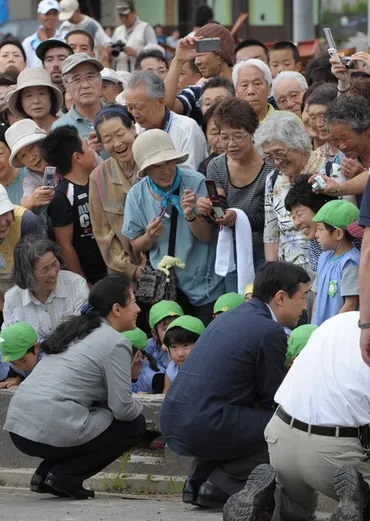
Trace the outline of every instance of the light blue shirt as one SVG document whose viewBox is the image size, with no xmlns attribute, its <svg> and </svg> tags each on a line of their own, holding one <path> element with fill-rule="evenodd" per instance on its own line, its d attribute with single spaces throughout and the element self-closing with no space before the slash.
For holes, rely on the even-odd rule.
<svg viewBox="0 0 370 521">
<path fill-rule="evenodd" d="M 188 298 L 192 305 L 200 306 L 214 301 L 225 292 L 224 279 L 215 274 L 215 265 L 217 234 L 215 227 L 215 234 L 211 242 L 207 244 L 201 242 L 193 234 L 183 215 L 178 214 L 175 255 L 185 263 L 185 269 L 175 268 L 177 286 Z M 152 219 L 158 216 L 161 210 L 160 202 L 154 198 L 149 188 L 148 180 L 144 179 L 132 187 L 127 196 L 124 213 L 124 224 L 121 233 L 132 240 L 144 234 L 149 223 Z M 202 197 L 208 197 L 203 174 L 193 171 L 178 169 L 181 176 L 179 195 L 180 199 L 185 189 L 190 189 L 195 193 L 197 198 Z M 150 263 L 155 270 L 163 257 L 168 254 L 168 247 L 170 231 L 170 219 L 163 217 L 163 235 L 157 239 L 149 253 Z"/>
<path fill-rule="evenodd" d="M 165 373 L 169 363 L 168 353 L 162 349 L 161 345 L 159 344 L 155 338 L 150 338 L 145 349 L 147 353 L 151 355 L 155 359 L 158 368 L 161 373 Z"/>
<path fill-rule="evenodd" d="M 15 180 L 9 185 L 5 187 L 9 198 L 12 203 L 16 205 L 20 205 L 20 202 L 23 196 L 23 181 L 26 173 L 24 168 L 19 170 L 19 171 Z"/>
<path fill-rule="evenodd" d="M 147 392 L 145 393 L 153 394 L 153 379 L 156 374 L 160 374 L 152 370 L 148 361 L 143 359 L 141 362 L 142 368 L 138 379 L 136 382 L 132 382 L 132 393 Z"/>
<path fill-rule="evenodd" d="M 166 373 L 167 376 L 171 382 L 171 384 L 177 375 L 180 369 L 180 368 L 174 361 L 170 361 L 170 362 L 167 368 Z"/>
</svg>

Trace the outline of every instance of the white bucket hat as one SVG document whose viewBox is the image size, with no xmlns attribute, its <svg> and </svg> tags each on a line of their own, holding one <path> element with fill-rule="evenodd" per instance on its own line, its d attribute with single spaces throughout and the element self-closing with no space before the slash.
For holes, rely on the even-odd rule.
<svg viewBox="0 0 370 521">
<path fill-rule="evenodd" d="M 161 129 L 152 129 L 144 132 L 135 139 L 132 150 L 135 161 L 138 168 L 137 176 L 141 178 L 145 175 L 145 171 L 148 167 L 160 164 L 169 161 L 176 160 L 176 163 L 182 163 L 187 160 L 189 154 L 176 152 L 172 141 L 169 135 Z"/>
<path fill-rule="evenodd" d="M 47 136 L 47 132 L 42 129 L 31 119 L 24 119 L 12 124 L 5 133 L 5 138 L 11 152 L 9 162 L 13 167 L 18 168 L 23 166 L 16 158 L 16 156 L 21 149 L 27 146 L 42 140 Z"/>
<path fill-rule="evenodd" d="M 11 202 L 5 187 L 4 186 L 0 184 L 0 215 L 2 215 L 10 211 L 14 211 L 14 206 Z"/>
<path fill-rule="evenodd" d="M 56 108 L 56 112 L 59 112 L 63 105 L 63 95 L 59 89 L 52 84 L 49 73 L 43 68 L 38 67 L 36 68 L 26 68 L 18 75 L 17 82 L 17 86 L 9 98 L 9 110 L 15 115 L 22 118 L 27 117 L 25 113 L 20 111 L 16 108 L 17 102 L 22 90 L 28 87 L 47 87 L 53 91 L 55 95 L 57 104 Z"/>
</svg>

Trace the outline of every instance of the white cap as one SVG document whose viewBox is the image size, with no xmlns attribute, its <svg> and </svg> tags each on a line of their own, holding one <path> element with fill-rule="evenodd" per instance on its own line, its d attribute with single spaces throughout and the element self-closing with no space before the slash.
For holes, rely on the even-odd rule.
<svg viewBox="0 0 370 521">
<path fill-rule="evenodd" d="M 59 12 L 60 10 L 59 2 L 56 0 L 42 0 L 38 5 L 38 6 L 37 10 L 38 14 L 46 14 L 51 10 L 55 10 Z"/>
<path fill-rule="evenodd" d="M 14 206 L 11 202 L 9 198 L 8 194 L 4 186 L 0 184 L 0 215 L 2 215 L 10 211 L 14 210 Z"/>
<path fill-rule="evenodd" d="M 59 5 L 60 7 L 60 13 L 59 17 L 61 21 L 65 21 L 70 19 L 73 15 L 78 8 L 79 10 L 79 2 L 76 0 L 61 0 Z"/>
<path fill-rule="evenodd" d="M 121 81 L 118 76 L 116 72 L 112 69 L 108 68 L 105 68 L 100 72 L 102 80 L 108 81 L 112 82 L 116 84 L 120 83 Z"/>
</svg>

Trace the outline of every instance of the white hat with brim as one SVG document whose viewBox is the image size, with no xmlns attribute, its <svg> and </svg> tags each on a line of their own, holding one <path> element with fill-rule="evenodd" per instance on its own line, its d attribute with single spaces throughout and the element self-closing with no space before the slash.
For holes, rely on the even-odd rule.
<svg viewBox="0 0 370 521">
<path fill-rule="evenodd" d="M 121 83 L 121 81 L 118 76 L 116 72 L 112 69 L 108 68 L 104 68 L 100 73 L 102 80 L 109 81 L 115 84 Z"/>
<path fill-rule="evenodd" d="M 8 195 L 6 188 L 4 186 L 0 184 L 0 215 L 2 215 L 6 213 L 14 210 L 14 206 L 11 202 Z"/>
<path fill-rule="evenodd" d="M 188 158 L 189 154 L 176 152 L 172 141 L 169 135 L 161 129 L 153 129 L 152 130 L 148 130 L 139 135 L 134 142 L 132 151 L 138 169 L 137 176 L 142 179 L 145 175 L 145 170 L 152 166 L 175 160 L 177 164 L 185 162 Z"/>
<path fill-rule="evenodd" d="M 22 90 L 28 87 L 48 87 L 55 94 L 56 100 L 56 114 L 62 108 L 64 100 L 63 99 L 63 95 L 59 89 L 52 84 L 49 73 L 43 68 L 38 67 L 36 68 L 25 68 L 18 76 L 16 89 L 11 94 L 8 101 L 10 110 L 14 115 L 23 118 L 28 116 L 24 113 L 17 109 L 17 102 Z"/>
<path fill-rule="evenodd" d="M 59 3 L 60 11 L 59 16 L 59 20 L 61 21 L 65 21 L 70 20 L 70 19 L 73 15 L 78 8 L 79 10 L 79 2 L 76 0 L 61 0 Z"/>
<path fill-rule="evenodd" d="M 27 146 L 42 140 L 47 136 L 47 132 L 39 127 L 32 119 L 23 119 L 11 125 L 5 133 L 5 138 L 11 152 L 9 162 L 13 167 L 18 168 L 23 166 L 16 157 L 16 156 L 21 149 Z"/>
</svg>

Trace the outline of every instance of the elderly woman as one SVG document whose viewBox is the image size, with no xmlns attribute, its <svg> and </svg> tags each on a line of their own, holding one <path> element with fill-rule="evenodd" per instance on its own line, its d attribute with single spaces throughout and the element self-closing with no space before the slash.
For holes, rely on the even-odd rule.
<svg viewBox="0 0 370 521">
<path fill-rule="evenodd" d="M 270 94 L 272 83 L 272 77 L 270 69 L 265 63 L 258 59 L 250 59 L 238 62 L 233 69 L 232 78 L 236 93 L 236 97 L 240 98 L 248 102 L 256 112 L 260 123 L 273 114 L 275 110 L 272 105 L 267 102 Z"/>
<path fill-rule="evenodd" d="M 176 152 L 170 137 L 163 130 L 153 129 L 145 132 L 136 139 L 133 146 L 133 153 L 138 169 L 138 175 L 143 179 L 131 189 L 127 196 L 122 233 L 130 240 L 132 248 L 138 253 L 148 253 L 151 266 L 156 269 L 163 257 L 169 254 L 169 243 L 174 243 L 174 256 L 186 264 L 184 269 L 175 268 L 179 302 L 186 313 L 194 315 L 201 319 L 207 324 L 212 320 L 214 302 L 224 291 L 224 281 L 215 274 L 214 266 L 216 250 L 215 235 L 213 225 L 202 219 L 197 211 L 196 200 L 207 195 L 204 178 L 200 173 L 181 169 L 175 165 L 186 161 L 188 154 Z"/>
<path fill-rule="evenodd" d="M 134 120 L 126 108 L 116 104 L 110 104 L 98 113 L 95 122 L 95 131 L 99 141 L 110 156 L 106 161 L 95 169 L 90 177 L 89 209 L 95 238 L 105 262 L 111 272 L 118 272 L 127 274 L 133 280 L 138 280 L 142 269 L 132 262 L 127 252 L 128 248 L 121 233 L 126 197 L 132 186 L 137 180 L 136 174 L 137 170 L 132 152 L 132 148 L 136 135 Z"/>
<path fill-rule="evenodd" d="M 137 315 L 140 310 L 136 303 L 127 277 L 115 275 L 102 279 L 93 287 L 87 303 L 80 314 L 63 322 L 41 346 L 46 355 L 22 384 L 10 402 L 4 427 L 16 448 L 27 455 L 42 458 L 41 462 L 31 479 L 31 491 L 79 499 L 94 498 L 94 491 L 83 488 L 83 481 L 99 472 L 139 442 L 146 429 L 145 419 L 141 413 L 142 405 L 132 396 L 131 381 L 132 345 L 119 333 L 135 329 Z"/>
<path fill-rule="evenodd" d="M 215 181 L 219 195 L 226 201 L 226 208 L 238 208 L 244 211 L 248 218 L 252 229 L 253 255 L 255 272 L 265 261 L 263 240 L 264 218 L 264 201 L 266 178 L 273 167 L 265 163 L 255 148 L 253 142 L 253 136 L 259 125 L 257 114 L 251 106 L 246 101 L 236 98 L 222 100 L 216 107 L 214 115 L 215 123 L 219 131 L 219 141 L 225 152 L 214 159 L 209 164 L 207 170 L 207 178 Z M 216 219 L 216 223 L 223 226 L 233 227 L 237 216 L 233 210 L 226 210 L 225 217 Z M 206 216 L 212 212 L 212 204 L 209 198 L 200 198 L 197 204 L 201 213 Z M 226 276 L 226 292 L 237 291 L 237 283 L 236 272 L 232 272 Z"/>
<path fill-rule="evenodd" d="M 72 272 L 62 270 L 63 262 L 59 248 L 54 242 L 42 237 L 26 236 L 19 241 L 14 251 L 14 259 L 13 278 L 15 286 L 5 294 L 4 311 L 4 326 L 16 322 L 26 322 L 34 328 L 41 340 L 50 335 L 61 322 L 70 316 L 79 314 L 82 306 L 86 303 L 89 292 L 88 286 L 84 278 Z"/>
<path fill-rule="evenodd" d="M 301 118 L 302 102 L 304 93 L 308 88 L 308 86 L 305 78 L 301 73 L 294 71 L 281 71 L 272 82 L 272 94 L 277 103 L 279 110 L 289 111 L 294 113 Z"/>
<path fill-rule="evenodd" d="M 265 227 L 264 231 L 265 255 L 267 261 L 283 260 L 297 264 L 307 268 L 308 264 L 308 249 L 307 240 L 302 231 L 298 231 L 294 227 L 291 215 L 285 208 L 285 198 L 291 187 L 293 179 L 301 173 L 311 173 L 309 169 L 309 163 L 311 151 L 311 141 L 300 120 L 293 114 L 276 112 L 259 127 L 255 135 L 256 148 L 264 155 L 267 162 L 275 166 L 275 170 L 269 174 L 266 181 L 265 202 Z"/>
<path fill-rule="evenodd" d="M 59 89 L 52 84 L 49 74 L 44 68 L 27 68 L 19 74 L 16 88 L 9 97 L 9 109 L 15 115 L 22 118 L 31 118 L 41 128 L 49 132 L 53 123 L 58 119 L 57 114 L 63 105 L 63 96 Z"/>
</svg>

